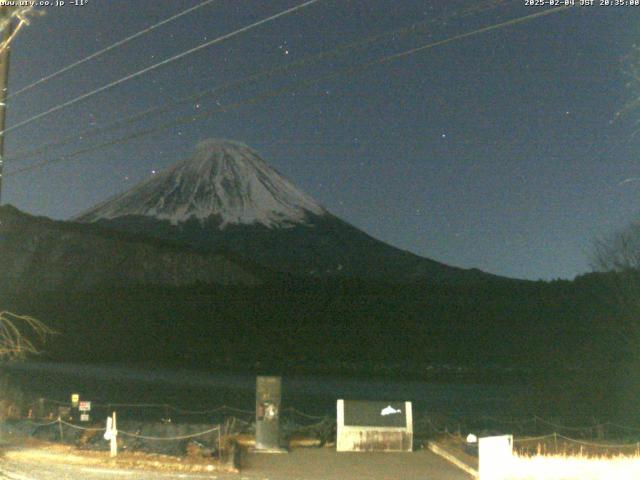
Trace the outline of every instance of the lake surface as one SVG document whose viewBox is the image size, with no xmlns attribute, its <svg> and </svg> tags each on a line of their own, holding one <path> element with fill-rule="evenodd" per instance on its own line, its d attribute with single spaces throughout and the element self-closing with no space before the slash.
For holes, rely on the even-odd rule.
<svg viewBox="0 0 640 480">
<path fill-rule="evenodd" d="M 207 373 L 184 370 L 148 369 L 108 366 L 27 362 L 13 364 L 5 367 L 13 384 L 23 389 L 29 399 L 41 397 L 67 403 L 74 392 L 80 393 L 82 399 L 90 400 L 96 404 L 167 404 L 187 410 L 208 410 L 223 405 L 254 412 L 256 375 L 217 372 Z M 413 401 L 414 417 L 437 414 L 458 418 L 477 416 L 525 416 L 518 403 L 529 394 L 528 387 L 521 385 L 492 385 L 415 381 L 395 381 L 391 379 L 376 379 L 370 380 L 341 377 L 296 375 L 291 377 L 283 376 L 282 395 L 282 407 L 292 407 L 311 416 L 335 415 L 336 399 L 390 400 Z"/>
</svg>

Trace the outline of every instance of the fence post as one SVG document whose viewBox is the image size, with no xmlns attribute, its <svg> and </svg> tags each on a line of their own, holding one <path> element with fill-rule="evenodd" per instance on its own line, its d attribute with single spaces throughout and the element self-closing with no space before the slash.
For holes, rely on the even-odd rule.
<svg viewBox="0 0 640 480">
<path fill-rule="evenodd" d="M 555 431 L 553 434 L 554 440 L 554 444 L 555 452 L 556 456 L 559 452 L 558 451 L 557 437 L 557 433 Z"/>
<path fill-rule="evenodd" d="M 117 430 L 116 417 L 116 413 L 117 412 L 113 411 L 112 416 L 112 433 L 110 441 L 110 457 L 116 457 L 117 455 Z"/>
<path fill-rule="evenodd" d="M 60 439 L 61 443 L 64 441 L 62 425 L 62 423 L 60 415 L 59 414 L 57 422 L 58 421 Z"/>
<path fill-rule="evenodd" d="M 221 452 L 222 452 L 221 447 L 221 424 L 218 424 L 218 458 L 220 459 L 222 455 Z"/>
</svg>

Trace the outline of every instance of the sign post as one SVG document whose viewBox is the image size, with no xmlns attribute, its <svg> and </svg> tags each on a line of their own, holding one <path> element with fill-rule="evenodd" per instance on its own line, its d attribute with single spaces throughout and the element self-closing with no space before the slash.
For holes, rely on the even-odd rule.
<svg viewBox="0 0 640 480">
<path fill-rule="evenodd" d="M 114 411 L 112 415 L 113 422 L 112 427 L 112 433 L 110 441 L 110 456 L 112 457 L 116 457 L 117 455 L 117 431 L 116 412 Z"/>
<path fill-rule="evenodd" d="M 71 406 L 70 411 L 71 417 L 75 420 L 77 420 L 79 416 L 79 411 L 80 395 L 77 393 L 72 393 L 71 396 Z"/>
</svg>

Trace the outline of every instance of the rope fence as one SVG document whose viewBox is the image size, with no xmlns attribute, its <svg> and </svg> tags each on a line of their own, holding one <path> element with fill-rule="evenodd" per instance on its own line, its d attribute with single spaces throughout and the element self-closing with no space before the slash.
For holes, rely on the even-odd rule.
<svg viewBox="0 0 640 480">
<path fill-rule="evenodd" d="M 249 417 L 253 418 L 255 415 L 255 411 L 231 406 L 224 404 L 209 409 L 193 410 L 183 408 L 169 404 L 159 403 L 102 403 L 91 401 L 92 412 L 98 409 L 104 410 L 106 414 L 111 411 L 120 409 L 135 410 L 161 411 L 164 415 L 174 414 L 180 416 L 213 416 L 215 415 Z M 313 415 L 299 410 L 293 407 L 287 407 L 282 409 L 282 414 L 290 414 L 307 420 L 322 421 L 332 417 L 329 415 Z M 45 410 L 47 405 L 61 406 L 68 407 L 71 403 L 43 397 L 28 404 L 28 409 L 34 409 L 38 407 Z"/>
<path fill-rule="evenodd" d="M 615 449 L 632 447 L 637 448 L 640 446 L 640 442 L 617 444 L 590 442 L 565 436 L 557 433 L 534 437 L 530 437 L 514 438 L 512 442 L 517 443 L 537 442 L 541 440 L 552 439 L 560 439 L 565 441 L 582 445 L 600 448 L 615 448 Z"/>
<path fill-rule="evenodd" d="M 43 427 L 55 424 L 59 422 L 59 419 L 58 419 L 45 423 L 39 423 L 31 421 L 29 421 L 30 425 L 37 427 Z"/>
<path fill-rule="evenodd" d="M 107 429 L 105 428 L 84 427 L 78 425 L 72 424 L 63 420 L 59 418 L 54 422 L 51 423 L 59 423 L 79 430 L 90 431 L 102 431 Z"/>
<path fill-rule="evenodd" d="M 110 417 L 106 425 L 101 427 L 79 425 L 59 418 L 47 423 L 26 422 L 29 427 L 27 435 L 49 441 L 75 444 L 87 448 L 102 450 L 108 447 L 113 449 L 117 455 L 118 446 L 129 451 L 145 451 L 155 453 L 161 453 L 183 455 L 188 452 L 191 444 L 184 441 L 198 438 L 203 439 L 195 443 L 195 448 L 204 449 L 219 458 L 223 455 L 223 439 L 231 433 L 225 427 L 225 433 L 221 424 L 214 425 L 209 428 L 205 427 L 197 431 L 188 431 L 197 425 L 188 425 L 141 423 L 134 421 L 125 421 L 125 429 L 117 428 Z M 159 429 L 167 433 L 166 435 L 154 435 Z M 123 440 L 115 441 L 116 437 Z"/>
<path fill-rule="evenodd" d="M 546 454 L 559 455 L 577 455 L 581 457 L 600 457 L 634 455 L 640 455 L 640 441 L 625 443 L 606 443 L 587 441 L 555 433 L 545 435 L 513 438 L 514 451 L 521 455 L 526 456 Z M 438 433 L 451 439 L 459 447 L 471 455 L 478 456 L 478 441 L 470 443 L 463 437 L 445 430 Z"/>
<path fill-rule="evenodd" d="M 530 437 L 515 438 L 513 441 L 514 443 L 533 442 L 543 440 L 550 438 L 554 438 L 554 434 L 549 434 L 551 435 L 544 435 L 540 436 Z"/>
<path fill-rule="evenodd" d="M 617 444 L 607 443 L 591 442 L 573 438 L 556 433 L 551 434 L 531 437 L 514 438 L 514 444 L 530 443 L 553 439 L 554 440 L 563 440 L 567 442 L 590 447 L 599 448 L 618 449 L 633 448 L 640 451 L 640 442 L 624 443 Z M 118 434 L 134 438 L 152 441 L 177 441 L 200 437 L 216 432 L 220 433 L 222 430 L 221 424 L 214 427 L 196 433 L 181 435 L 164 437 L 144 435 L 137 433 L 129 432 L 119 429 Z M 78 430 L 89 431 L 107 431 L 104 427 L 100 428 L 86 427 L 70 423 L 59 418 L 54 421 L 42 424 L 34 424 L 40 427 L 50 426 L 54 424 L 61 424 Z M 463 440 L 460 436 L 447 431 L 447 430 L 442 431 L 435 429 L 436 432 L 450 437 L 457 440 Z"/>
<path fill-rule="evenodd" d="M 254 415 L 255 411 L 242 409 L 226 405 L 221 405 L 210 409 L 202 410 L 190 410 L 168 404 L 152 403 L 101 403 L 91 401 L 92 407 L 98 407 L 105 408 L 109 410 L 116 408 L 151 409 L 164 409 L 173 411 L 180 414 L 191 415 L 205 415 L 227 411 L 237 413 Z M 61 406 L 69 406 L 71 402 L 67 402 L 42 397 L 27 405 L 30 409 L 43 402 Z M 303 415 L 305 413 L 297 412 Z"/>
<path fill-rule="evenodd" d="M 200 437 L 214 432 L 218 432 L 222 429 L 219 425 L 215 427 L 201 432 L 192 434 L 170 437 L 165 437 L 147 436 L 124 431 L 118 429 L 118 434 L 146 440 L 159 441 L 176 441 L 183 440 L 191 438 Z"/>
<path fill-rule="evenodd" d="M 305 418 L 315 420 L 324 420 L 329 417 L 327 415 L 323 416 L 311 415 L 298 410 L 293 407 L 288 407 L 282 410 L 284 411 L 288 411 Z"/>
<path fill-rule="evenodd" d="M 224 405 L 212 409 L 196 411 L 182 409 L 178 407 L 168 406 L 168 408 L 177 413 L 185 415 L 204 415 L 222 412 L 230 412 L 242 414 L 247 415 L 255 415 L 255 411 L 246 410 Z"/>
<path fill-rule="evenodd" d="M 623 443 L 617 444 L 608 443 L 590 442 L 565 436 L 557 433 L 553 433 L 551 434 L 528 437 L 513 438 L 514 444 L 532 443 L 550 439 L 557 440 L 559 439 L 568 442 L 590 447 L 599 448 L 620 449 L 633 448 L 640 451 L 640 442 Z M 459 442 L 465 442 L 465 439 L 461 436 L 450 432 L 446 430 L 439 430 L 434 428 L 435 432 L 441 435 L 445 435 Z"/>
<path fill-rule="evenodd" d="M 192 434 L 168 437 L 147 436 L 125 431 L 118 429 L 118 433 L 127 436 L 149 440 L 161 440 L 172 441 L 181 440 L 198 437 L 222 430 L 220 425 L 217 425 L 210 429 Z M 42 424 L 34 424 L 35 426 L 42 427 L 58 424 L 64 425 L 78 430 L 89 431 L 106 431 L 106 427 L 86 427 L 79 425 L 70 423 L 59 418 L 54 421 Z"/>
<path fill-rule="evenodd" d="M 562 439 L 570 442 L 587 446 L 591 446 L 599 448 L 615 448 L 615 449 L 632 447 L 639 448 L 640 446 L 640 442 L 629 443 L 625 444 L 607 444 L 582 441 L 584 440 L 575 439 L 558 434 L 554 434 L 554 437 Z"/>
<path fill-rule="evenodd" d="M 596 422 L 592 425 L 585 426 L 567 425 L 535 415 L 530 417 L 518 418 L 501 418 L 482 414 L 466 422 L 447 415 L 434 414 L 416 419 L 416 434 L 421 435 L 439 434 L 460 440 L 463 431 L 483 434 L 488 431 L 494 434 L 498 432 L 520 434 L 514 441 L 520 445 L 552 439 L 556 442 L 560 440 L 582 446 L 607 449 L 634 448 L 640 449 L 640 443 L 633 434 L 640 434 L 640 428 L 608 421 Z M 254 426 L 250 419 L 255 415 L 255 411 L 224 405 L 220 405 L 213 408 L 197 410 L 186 409 L 165 403 L 106 403 L 92 402 L 92 407 L 104 408 L 109 411 L 118 409 L 163 410 L 165 415 L 169 412 L 176 415 L 193 416 L 206 416 L 221 415 L 228 418 L 234 418 L 234 426 L 241 426 L 244 432 L 251 432 Z M 293 407 L 282 408 L 283 419 L 289 428 L 305 428 L 305 423 L 295 419 L 301 419 L 317 422 L 306 426 L 311 427 L 335 420 L 335 416 L 310 414 Z M 122 435 L 141 439 L 157 441 L 168 440 L 181 440 L 202 436 L 222 429 L 219 425 L 210 429 L 192 434 L 169 437 L 164 437 L 121 431 Z M 82 427 L 61 419 L 42 424 L 32 423 L 35 427 L 46 427 L 58 422 L 71 428 L 93 431 L 105 430 L 102 428 Z M 58 406 L 69 406 L 71 403 L 47 398 L 42 398 L 32 402 L 29 406 L 48 404 Z M 590 441 L 590 438 L 602 440 L 610 437 L 613 442 Z M 239 421 L 243 417 L 249 417 L 248 422 Z M 502 425 L 506 428 L 496 429 L 495 425 Z M 633 440 L 625 444 L 619 440 Z M 546 427 L 553 430 L 545 432 Z"/>
<path fill-rule="evenodd" d="M 591 432 L 597 429 L 619 429 L 629 432 L 640 433 L 640 427 L 624 425 L 609 421 L 596 423 L 588 426 L 579 426 L 565 425 L 541 417 L 536 415 L 518 419 L 501 418 L 487 415 L 480 415 L 476 420 L 503 425 L 510 425 L 523 428 L 530 425 L 545 425 L 558 431 Z M 209 409 L 195 410 L 186 409 L 169 404 L 161 403 L 106 403 L 92 402 L 92 407 L 105 408 L 109 410 L 121 408 L 130 409 L 154 409 L 170 411 L 180 415 L 209 415 L 221 413 L 231 413 L 250 416 L 256 415 L 253 410 L 243 409 L 223 404 Z M 331 417 L 331 415 L 313 415 L 292 407 L 286 407 L 281 411 L 311 420 L 323 420 Z M 444 418 L 447 422 L 443 422 L 446 426 L 456 425 L 455 430 L 459 430 L 460 426 L 469 423 L 446 415 L 433 414 L 435 416 Z M 67 406 L 71 403 L 48 398 L 41 398 L 30 403 L 27 407 L 33 407 L 42 402 L 62 406 Z"/>
<path fill-rule="evenodd" d="M 567 432 L 582 433 L 587 436 L 595 436 L 602 437 L 614 430 L 621 430 L 629 434 L 640 434 L 640 427 L 624 425 L 610 421 L 600 422 L 595 422 L 591 425 L 578 426 L 572 425 L 566 425 L 537 416 L 528 417 L 519 419 L 508 419 L 489 416 L 484 415 L 465 420 L 455 418 L 445 415 L 432 414 L 432 418 L 440 419 L 439 424 L 442 429 L 457 431 L 465 429 L 478 431 L 487 430 L 502 430 L 528 432 L 529 434 L 543 430 L 544 435 L 547 435 L 544 427 L 549 427 L 548 434 Z M 430 427 L 435 427 L 434 421 L 429 420 Z"/>
</svg>

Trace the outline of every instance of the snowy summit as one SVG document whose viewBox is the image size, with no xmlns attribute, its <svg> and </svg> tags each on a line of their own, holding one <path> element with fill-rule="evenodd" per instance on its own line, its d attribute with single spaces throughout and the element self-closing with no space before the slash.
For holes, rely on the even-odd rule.
<svg viewBox="0 0 640 480">
<path fill-rule="evenodd" d="M 211 139 L 202 142 L 197 146 L 195 155 L 157 174 L 129 190 L 98 205 L 77 217 L 77 221 L 90 222 L 128 216 L 144 216 L 168 221 L 175 225 L 193 218 L 204 220 L 214 216 L 221 219 L 220 229 L 229 224 L 260 224 L 270 227 L 283 227 L 305 222 L 309 214 L 322 215 L 327 212 L 313 199 L 293 186 L 290 182 L 273 169 L 252 149 L 243 143 L 226 140 Z"/>
</svg>

